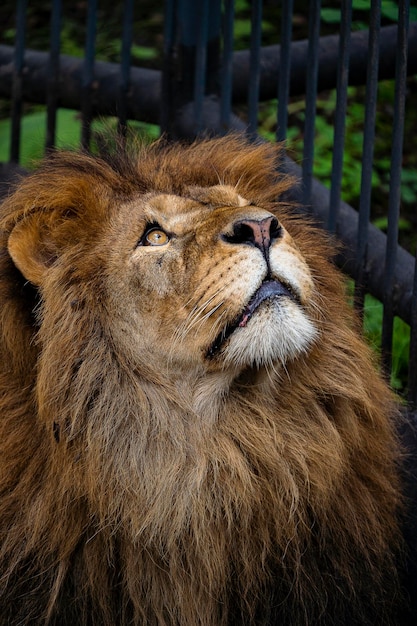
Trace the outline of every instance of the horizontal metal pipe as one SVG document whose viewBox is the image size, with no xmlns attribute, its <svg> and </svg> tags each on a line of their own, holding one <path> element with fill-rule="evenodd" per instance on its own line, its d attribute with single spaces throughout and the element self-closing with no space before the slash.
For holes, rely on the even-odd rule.
<svg viewBox="0 0 417 626">
<path fill-rule="evenodd" d="M 331 35 L 320 38 L 319 49 L 318 91 L 334 88 L 337 82 L 337 68 L 339 53 L 339 35 Z M 260 63 L 260 101 L 276 98 L 276 86 L 280 71 L 280 45 L 275 45 L 262 48 Z M 366 80 L 368 52 L 369 30 L 353 32 L 351 38 L 349 74 L 349 85 L 364 85 Z M 308 62 L 308 41 L 303 40 L 291 43 L 290 96 L 304 95 L 305 90 Z M 379 70 L 379 80 L 395 77 L 395 66 L 397 35 L 397 26 L 386 26 L 381 29 Z M 233 66 L 233 98 L 235 102 L 244 102 L 247 97 L 247 89 L 250 59 L 248 51 L 239 51 L 234 53 Z M 409 45 L 407 74 L 411 75 L 417 72 L 417 21 L 410 24 L 408 41 Z"/>
<path fill-rule="evenodd" d="M 160 85 L 161 75 L 159 71 L 132 67 L 130 91 L 127 95 L 128 103 L 128 118 L 148 122 L 158 123 L 161 89 Z M 91 87 L 92 108 L 95 115 L 117 115 L 120 81 L 120 64 L 96 61 L 94 65 L 94 77 Z M 45 103 L 48 74 L 48 53 L 30 50 L 26 50 L 23 71 L 23 97 L 26 102 L 39 103 Z M 84 60 L 61 54 L 60 61 L 60 83 L 59 106 L 79 110 L 82 99 Z M 13 58 L 13 48 L 8 46 L 0 45 L 0 96 L 10 98 L 12 86 Z"/>
<path fill-rule="evenodd" d="M 161 73 L 156 70 L 132 67 L 130 90 L 128 94 L 128 118 L 158 123 L 161 100 Z M 119 64 L 95 61 L 95 78 L 92 89 L 93 107 L 95 114 L 117 114 L 118 87 L 120 80 L 120 69 Z M 26 101 L 44 104 L 48 70 L 48 53 L 26 49 L 23 72 L 23 96 Z M 83 60 L 62 54 L 60 61 L 60 107 L 80 109 L 82 86 Z M 319 56 L 318 91 L 336 87 L 339 36 L 328 36 L 320 39 Z M 279 76 L 280 56 L 280 45 L 262 48 L 260 58 L 260 100 L 276 98 L 276 87 Z M 368 31 L 360 31 L 352 34 L 349 84 L 365 85 L 368 50 Z M 307 40 L 291 44 L 290 95 L 303 95 L 305 90 L 308 49 Z M 250 51 L 240 51 L 233 54 L 233 102 L 247 102 L 250 62 Z M 379 71 L 379 79 L 394 78 L 397 26 L 389 26 L 381 29 L 381 39 Z M 0 96 L 10 98 L 12 91 L 13 59 L 14 48 L 0 44 Z M 407 74 L 417 73 L 417 22 L 410 24 Z"/>
</svg>

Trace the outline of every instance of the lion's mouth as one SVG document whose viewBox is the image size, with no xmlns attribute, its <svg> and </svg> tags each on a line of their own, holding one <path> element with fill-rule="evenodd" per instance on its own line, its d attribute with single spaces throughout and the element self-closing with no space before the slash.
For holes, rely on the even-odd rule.
<svg viewBox="0 0 417 626">
<path fill-rule="evenodd" d="M 207 357 L 213 357 L 220 350 L 222 346 L 237 329 L 245 327 L 248 323 L 254 313 L 263 302 L 276 298 L 287 297 L 299 304 L 299 300 L 290 287 L 278 280 L 265 280 L 253 295 L 241 314 L 231 323 L 228 324 L 219 334 L 209 348 L 207 352 Z"/>
</svg>

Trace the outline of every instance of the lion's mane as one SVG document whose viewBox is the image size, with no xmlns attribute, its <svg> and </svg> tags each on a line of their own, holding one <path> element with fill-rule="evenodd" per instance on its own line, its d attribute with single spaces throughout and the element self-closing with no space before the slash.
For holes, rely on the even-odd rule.
<svg viewBox="0 0 417 626">
<path fill-rule="evenodd" d="M 101 158 L 75 153 L 53 154 L 38 171 L 23 180 L 1 207 L 0 312 L 0 623 L 10 625 L 39 623 L 62 624 L 215 626 L 225 624 L 389 624 L 391 604 L 395 605 L 399 494 L 396 460 L 399 454 L 393 421 L 395 412 L 390 391 L 378 375 L 368 349 L 359 336 L 354 316 L 346 302 L 343 280 L 330 261 L 331 249 L 322 234 L 279 199 L 292 182 L 276 174 L 277 151 L 270 145 L 250 145 L 235 136 L 183 146 L 155 143 L 132 154 Z M 311 311 L 319 334 L 307 350 L 281 367 L 249 368 L 229 381 L 227 389 L 206 388 L 200 406 L 212 406 L 210 416 L 189 410 L 187 401 L 162 371 L 155 373 L 147 362 L 133 367 L 129 350 L 122 350 L 120 314 L 105 297 L 111 277 L 117 290 L 119 280 L 102 239 L 119 207 L 151 192 L 187 196 L 192 188 L 220 185 L 231 185 L 240 195 L 278 215 L 310 269 L 315 290 Z M 15 230 L 23 228 L 19 253 L 33 251 L 29 281 L 12 260 L 9 242 Z"/>
</svg>

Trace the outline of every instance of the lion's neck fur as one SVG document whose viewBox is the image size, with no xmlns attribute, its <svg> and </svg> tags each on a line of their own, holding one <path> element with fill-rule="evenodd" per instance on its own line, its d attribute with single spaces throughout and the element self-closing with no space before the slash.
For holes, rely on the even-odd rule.
<svg viewBox="0 0 417 626">
<path fill-rule="evenodd" d="M 391 398 L 362 353 L 363 345 L 351 334 L 345 338 L 346 360 L 340 360 L 329 330 L 327 343 L 280 372 L 208 373 L 197 369 L 193 375 L 173 370 L 171 375 L 132 369 L 123 359 L 105 330 L 92 319 L 89 325 L 81 323 L 78 344 L 61 321 L 39 333 L 40 352 L 12 388 L 10 373 L 4 373 L 2 408 L 11 421 L 0 428 L 6 491 L 0 510 L 1 528 L 7 529 L 1 562 L 7 564 L 5 601 L 24 617 L 48 611 L 54 624 L 84 622 L 93 604 L 96 624 L 134 623 L 164 626 L 218 626 L 229 623 L 262 623 L 272 605 L 280 605 L 291 626 L 304 624 L 325 613 L 340 614 L 345 608 L 336 605 L 331 613 L 326 598 L 344 598 L 349 610 L 369 608 L 387 581 L 379 572 L 388 571 L 391 577 L 398 488 L 394 458 L 398 452 L 388 418 Z M 19 597 L 27 592 L 16 583 L 22 578 L 37 599 L 33 604 L 21 604 Z M 56 350 L 68 355 L 59 372 L 55 371 Z M 45 597 L 36 592 L 37 585 L 51 592 Z M 68 618 L 63 607 L 79 607 Z"/>
<path fill-rule="evenodd" d="M 272 577 L 277 578 L 294 617 L 292 623 L 303 623 L 305 610 L 315 615 L 324 611 L 330 582 L 323 579 L 320 567 L 334 572 L 334 585 L 342 587 L 354 606 L 353 580 L 361 575 L 365 594 L 379 581 L 376 573 L 389 563 L 388 548 L 393 536 L 392 515 L 396 505 L 394 467 L 387 454 L 394 454 L 388 430 L 368 444 L 385 451 L 378 467 L 367 459 L 364 442 L 375 416 L 363 400 L 339 397 L 338 413 L 346 423 L 356 423 L 357 432 L 346 435 L 343 424 L 329 420 L 329 410 L 313 391 L 294 379 L 289 394 L 280 375 L 252 373 L 233 381 L 215 374 L 153 383 L 139 380 L 138 374 L 113 365 L 103 369 L 93 392 L 76 381 L 88 374 L 88 362 L 84 367 L 69 369 L 61 384 L 72 385 L 71 396 L 78 400 L 69 407 L 62 404 L 60 415 L 48 415 L 48 392 L 52 374 L 47 367 L 38 380 L 44 402 L 41 406 L 45 424 L 58 423 L 54 433 L 42 430 L 33 441 L 43 453 L 32 452 L 36 471 L 29 467 L 27 475 L 33 477 L 33 497 L 21 513 L 28 537 L 26 549 L 13 545 L 13 530 L 9 542 L 12 566 L 25 561 L 36 546 L 43 545 L 45 575 L 52 578 L 54 591 L 48 600 L 50 615 L 67 579 L 86 587 L 103 624 L 116 619 L 109 602 L 117 560 L 124 581 L 122 605 L 129 606 L 138 623 L 218 626 L 229 621 L 234 610 L 246 625 L 252 616 L 261 621 L 260 606 L 266 604 Z M 376 511 L 374 491 L 384 492 L 385 504 Z M 237 607 L 229 607 L 231 588 L 239 600 Z M 321 455 L 324 439 L 328 455 Z M 355 410 L 363 413 L 361 425 Z M 349 490 L 355 490 L 355 499 L 349 498 Z M 356 504 L 347 510 L 347 499 Z"/>
</svg>

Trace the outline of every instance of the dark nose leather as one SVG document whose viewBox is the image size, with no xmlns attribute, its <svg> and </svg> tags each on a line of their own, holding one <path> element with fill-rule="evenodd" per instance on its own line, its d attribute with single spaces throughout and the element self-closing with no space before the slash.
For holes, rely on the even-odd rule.
<svg viewBox="0 0 417 626">
<path fill-rule="evenodd" d="M 230 243 L 239 244 L 247 244 L 252 245 L 260 249 L 265 256 L 267 256 L 269 248 L 274 241 L 281 236 L 281 228 L 276 218 L 271 215 L 266 218 L 258 220 L 254 219 L 246 219 L 237 221 L 233 225 L 233 230 L 232 234 L 224 236 L 224 239 Z"/>
</svg>

